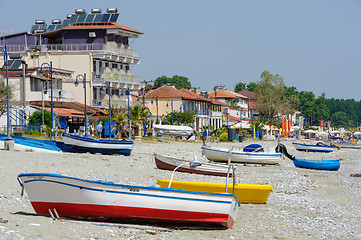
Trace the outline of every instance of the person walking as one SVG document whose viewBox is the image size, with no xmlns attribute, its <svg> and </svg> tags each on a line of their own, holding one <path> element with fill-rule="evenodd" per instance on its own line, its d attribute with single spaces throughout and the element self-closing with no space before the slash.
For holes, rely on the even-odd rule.
<svg viewBox="0 0 361 240">
<path fill-rule="evenodd" d="M 96 127 L 97 131 L 97 134 L 98 138 L 101 138 L 101 134 L 103 129 L 101 122 L 100 121 Z"/>
</svg>

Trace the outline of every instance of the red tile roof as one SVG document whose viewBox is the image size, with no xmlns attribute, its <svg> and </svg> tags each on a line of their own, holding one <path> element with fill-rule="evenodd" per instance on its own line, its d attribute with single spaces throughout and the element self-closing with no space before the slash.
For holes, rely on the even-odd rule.
<svg viewBox="0 0 361 240">
<path fill-rule="evenodd" d="M 231 91 L 222 89 L 216 92 L 210 92 L 209 94 L 209 98 L 215 98 L 220 99 L 218 98 L 227 99 L 232 99 L 247 98 L 247 97 L 241 94 L 236 93 Z"/>
<path fill-rule="evenodd" d="M 238 93 L 247 97 L 251 100 L 255 100 L 256 98 L 256 94 L 253 92 L 246 90 L 242 90 L 244 91 L 241 91 Z"/>
<path fill-rule="evenodd" d="M 153 98 L 157 97 L 162 98 L 182 98 L 182 92 L 174 87 L 172 86 L 166 86 L 164 85 L 151 91 L 147 93 L 146 92 L 145 98 Z"/>
<path fill-rule="evenodd" d="M 256 103 L 254 102 L 249 102 L 249 109 L 256 109 L 257 107 Z"/>
</svg>

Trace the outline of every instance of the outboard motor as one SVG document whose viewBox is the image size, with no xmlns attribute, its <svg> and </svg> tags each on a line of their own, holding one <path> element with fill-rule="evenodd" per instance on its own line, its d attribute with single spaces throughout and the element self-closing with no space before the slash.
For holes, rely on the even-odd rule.
<svg viewBox="0 0 361 240">
<path fill-rule="evenodd" d="M 295 161 L 295 156 L 292 155 L 288 153 L 286 148 L 284 144 L 280 143 L 276 146 L 275 150 L 277 153 L 281 153 L 285 155 L 287 157 L 293 161 L 294 159 Z"/>
</svg>

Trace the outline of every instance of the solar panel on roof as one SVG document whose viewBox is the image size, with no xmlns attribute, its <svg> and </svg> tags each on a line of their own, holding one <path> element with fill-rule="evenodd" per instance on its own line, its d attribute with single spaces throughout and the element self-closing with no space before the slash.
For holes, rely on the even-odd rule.
<svg viewBox="0 0 361 240">
<path fill-rule="evenodd" d="M 109 22 L 116 22 L 118 18 L 119 14 L 112 14 L 110 18 Z"/>
<path fill-rule="evenodd" d="M 49 25 L 47 29 L 48 32 L 53 31 L 55 29 L 55 25 Z"/>
<path fill-rule="evenodd" d="M 61 26 L 61 27 L 65 27 L 69 25 L 70 21 L 71 20 L 65 19 L 67 20 L 64 20 Z"/>
<path fill-rule="evenodd" d="M 96 14 L 95 18 L 94 18 L 93 22 L 98 23 L 98 22 L 102 22 L 103 14 Z"/>
<path fill-rule="evenodd" d="M 108 22 L 110 18 L 110 15 L 112 14 L 104 14 L 101 22 Z"/>
<path fill-rule="evenodd" d="M 39 29 L 39 25 L 35 24 L 37 25 L 33 25 L 30 32 L 34 32 L 34 31 Z"/>
<path fill-rule="evenodd" d="M 86 23 L 91 23 L 93 20 L 95 16 L 95 14 L 88 14 L 85 20 Z"/>
<path fill-rule="evenodd" d="M 40 24 L 39 26 L 39 30 L 46 30 L 47 26 L 46 24 Z"/>
<path fill-rule="evenodd" d="M 20 66 L 22 62 L 21 60 L 14 60 L 14 61 L 10 68 L 13 69 L 19 69 Z"/>
<path fill-rule="evenodd" d="M 61 25 L 56 25 L 55 29 L 53 30 L 59 30 L 61 27 Z"/>
<path fill-rule="evenodd" d="M 69 22 L 71 23 L 75 23 L 78 17 L 78 15 L 73 14 L 71 17 Z"/>
<path fill-rule="evenodd" d="M 84 23 L 85 19 L 87 16 L 86 14 L 83 14 L 79 15 L 77 20 L 76 23 Z"/>
</svg>

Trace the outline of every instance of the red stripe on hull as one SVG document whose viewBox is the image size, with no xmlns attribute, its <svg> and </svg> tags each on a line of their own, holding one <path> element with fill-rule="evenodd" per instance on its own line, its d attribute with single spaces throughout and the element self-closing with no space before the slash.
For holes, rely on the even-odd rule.
<svg viewBox="0 0 361 240">
<path fill-rule="evenodd" d="M 231 228 L 234 223 L 232 217 L 227 214 L 208 213 L 158 209 L 144 208 L 128 207 L 118 206 L 100 205 L 82 204 L 64 203 L 42 202 L 31 202 L 32 205 L 37 214 L 49 216 L 49 209 L 54 209 L 55 208 L 60 217 L 64 217 L 86 219 L 102 219 L 100 220 L 108 219 L 112 221 L 133 221 L 148 222 L 171 223 L 178 225 L 189 224 L 194 224 L 215 226 Z"/>
<path fill-rule="evenodd" d="M 177 170 L 177 171 L 184 172 L 201 174 L 208 175 L 223 176 L 227 176 L 227 173 L 216 172 L 199 170 L 195 169 L 192 169 L 180 167 Z M 173 171 L 177 166 L 172 165 L 164 162 L 156 158 L 155 157 L 156 166 L 160 169 L 170 170 Z M 232 177 L 232 173 L 230 173 L 229 176 Z"/>
</svg>

